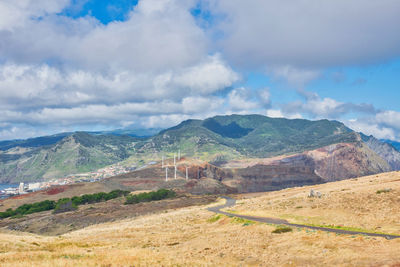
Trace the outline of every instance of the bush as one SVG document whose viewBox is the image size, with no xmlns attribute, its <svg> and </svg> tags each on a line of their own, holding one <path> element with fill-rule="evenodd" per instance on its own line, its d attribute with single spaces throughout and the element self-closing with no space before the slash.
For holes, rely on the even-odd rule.
<svg viewBox="0 0 400 267">
<path fill-rule="evenodd" d="M 4 212 L 0 212 L 0 218 L 5 218 L 24 215 L 38 212 L 56 209 L 55 213 L 60 212 L 76 209 L 79 205 L 90 203 L 94 203 L 101 202 L 116 198 L 123 196 L 127 196 L 130 192 L 121 190 L 114 190 L 108 193 L 103 192 L 92 194 L 84 194 L 86 195 L 72 197 L 71 199 L 67 198 L 61 199 L 56 202 L 54 201 L 46 200 L 41 202 L 37 202 L 32 204 L 26 204 L 19 206 L 16 210 L 8 209 Z"/>
<path fill-rule="evenodd" d="M 55 208 L 55 201 L 46 200 L 44 201 L 31 204 L 25 204 L 20 206 L 16 209 L 15 210 L 9 209 L 4 212 L 0 212 L 0 218 L 5 218 L 14 216 L 19 215 L 25 215 L 43 211 L 51 210 Z"/>
<path fill-rule="evenodd" d="M 64 198 L 59 200 L 58 200 L 55 207 L 54 212 L 55 213 L 60 213 L 64 212 L 73 211 L 77 209 L 77 205 L 73 203 L 73 201 L 69 198 Z"/>
<path fill-rule="evenodd" d="M 285 226 L 279 226 L 273 231 L 272 232 L 272 233 L 276 233 L 278 234 L 282 233 L 291 232 L 293 229 L 289 227 Z"/>
<path fill-rule="evenodd" d="M 392 189 L 390 188 L 386 188 L 388 189 L 382 189 L 377 191 L 376 194 L 387 193 L 392 191 Z"/>
<path fill-rule="evenodd" d="M 176 196 L 176 194 L 173 190 L 161 189 L 159 190 L 146 193 L 142 193 L 134 195 L 127 195 L 125 204 L 134 204 L 142 202 L 147 202 L 165 199 L 167 198 L 171 198 Z"/>
</svg>

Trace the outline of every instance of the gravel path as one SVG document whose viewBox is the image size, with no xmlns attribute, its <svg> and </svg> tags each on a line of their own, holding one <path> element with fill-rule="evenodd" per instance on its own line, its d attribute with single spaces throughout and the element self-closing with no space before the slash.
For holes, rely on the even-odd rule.
<svg viewBox="0 0 400 267">
<path fill-rule="evenodd" d="M 355 231 L 351 231 L 339 229 L 335 229 L 322 227 L 310 226 L 306 225 L 289 223 L 287 220 L 273 218 L 261 217 L 254 216 L 242 215 L 221 211 L 222 209 L 234 206 L 236 204 L 236 200 L 229 197 L 223 197 L 227 202 L 223 205 L 208 208 L 209 211 L 229 216 L 232 216 L 258 222 L 283 225 L 302 228 L 306 228 L 314 230 L 318 230 L 322 231 L 335 233 L 339 234 L 358 235 L 362 235 L 376 237 L 383 237 L 387 239 L 391 239 L 400 238 L 400 236 L 394 235 L 384 234 L 372 233 L 368 233 Z"/>
</svg>

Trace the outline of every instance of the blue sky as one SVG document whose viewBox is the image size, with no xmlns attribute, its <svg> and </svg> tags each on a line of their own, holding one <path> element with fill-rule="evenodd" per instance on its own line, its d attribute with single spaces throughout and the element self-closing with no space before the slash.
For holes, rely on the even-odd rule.
<svg viewBox="0 0 400 267">
<path fill-rule="evenodd" d="M 92 0 L 28 0 L 23 3 L 6 0 L 0 3 L 0 77 L 0 140 L 31 137 L 66 131 L 111 129 L 129 127 L 143 128 L 172 126 L 187 118 L 204 118 L 220 114 L 246 114 L 255 113 L 276 117 L 318 119 L 328 118 L 341 121 L 351 128 L 381 138 L 400 140 L 400 107 L 398 103 L 400 96 L 400 37 L 398 33 L 400 1 L 388 0 L 366 2 L 361 0 L 298 1 L 290 4 L 277 0 L 128 0 L 114 1 Z"/>
</svg>

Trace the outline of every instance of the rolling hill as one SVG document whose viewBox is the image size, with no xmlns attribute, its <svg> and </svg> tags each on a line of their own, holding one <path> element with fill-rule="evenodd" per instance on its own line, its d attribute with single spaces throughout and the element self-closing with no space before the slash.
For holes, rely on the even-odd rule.
<svg viewBox="0 0 400 267">
<path fill-rule="evenodd" d="M 17 141 L 22 145 L 18 145 L 4 151 L 0 151 L 0 182 L 6 182 L 33 181 L 38 180 L 62 177 L 71 174 L 92 171 L 97 169 L 123 160 L 129 157 L 132 153 L 134 144 L 138 139 L 127 136 L 99 135 L 94 135 L 82 132 L 77 132 L 60 138 L 60 136 L 44 137 L 38 140 L 44 143 L 40 145 L 32 140 L 26 141 Z"/>
</svg>

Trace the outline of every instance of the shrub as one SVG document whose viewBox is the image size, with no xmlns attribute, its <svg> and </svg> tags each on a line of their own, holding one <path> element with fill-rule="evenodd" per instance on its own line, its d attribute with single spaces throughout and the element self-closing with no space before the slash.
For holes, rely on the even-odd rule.
<svg viewBox="0 0 400 267">
<path fill-rule="evenodd" d="M 72 211 L 77 209 L 77 205 L 73 203 L 73 201 L 69 198 L 64 198 L 59 200 L 58 200 L 55 207 L 54 212 L 55 213 L 60 213 L 65 212 Z"/>
<path fill-rule="evenodd" d="M 20 206 L 16 209 L 15 210 L 9 209 L 8 209 L 4 212 L 0 212 L 0 218 L 4 218 L 11 217 L 18 215 L 25 215 L 43 211 L 51 210 L 54 209 L 55 205 L 55 201 L 45 200 L 45 201 L 33 203 L 34 204 L 24 204 Z"/>
<path fill-rule="evenodd" d="M 272 233 L 276 233 L 278 234 L 282 233 L 291 232 L 293 229 L 287 226 L 279 226 L 273 231 L 272 232 Z"/>
<path fill-rule="evenodd" d="M 134 204 L 142 202 L 147 202 L 165 199 L 167 198 L 171 198 L 176 196 L 176 194 L 173 190 L 161 189 L 159 190 L 146 193 L 142 193 L 134 195 L 127 195 L 125 204 Z"/>
<path fill-rule="evenodd" d="M 92 194 L 84 194 L 86 195 L 72 197 L 71 199 L 67 198 L 61 199 L 56 202 L 54 201 L 46 200 L 41 202 L 37 202 L 32 204 L 24 204 L 20 206 L 14 210 L 8 209 L 4 212 L 0 212 L 0 218 L 5 218 L 19 216 L 44 211 L 56 209 L 56 205 L 57 207 L 55 213 L 60 212 L 76 209 L 79 205 L 90 203 L 95 203 L 105 201 L 123 196 L 127 196 L 130 192 L 121 190 L 114 190 L 108 193 L 103 192 Z"/>
<path fill-rule="evenodd" d="M 376 193 L 378 194 L 391 192 L 393 190 L 390 188 L 386 189 L 382 189 L 377 191 Z"/>
</svg>

